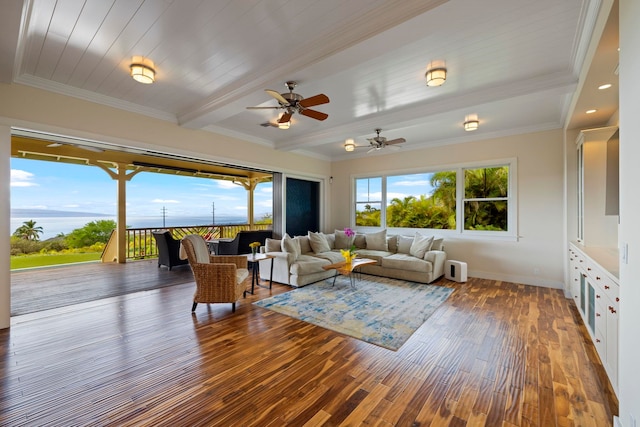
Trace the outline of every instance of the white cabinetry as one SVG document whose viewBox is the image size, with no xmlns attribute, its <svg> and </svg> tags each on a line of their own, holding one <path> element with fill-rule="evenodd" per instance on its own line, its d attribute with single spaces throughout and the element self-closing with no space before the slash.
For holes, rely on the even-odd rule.
<svg viewBox="0 0 640 427">
<path fill-rule="evenodd" d="M 619 304 L 619 286 L 617 278 L 599 264 L 583 249 L 574 244 L 570 244 L 569 251 L 569 274 L 570 284 L 569 289 L 583 320 L 592 339 L 615 392 L 618 390 L 618 326 Z"/>
</svg>

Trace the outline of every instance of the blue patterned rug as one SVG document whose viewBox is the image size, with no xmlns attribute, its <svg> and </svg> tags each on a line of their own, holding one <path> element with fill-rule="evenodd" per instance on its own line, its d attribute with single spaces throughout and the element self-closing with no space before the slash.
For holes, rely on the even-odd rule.
<svg viewBox="0 0 640 427">
<path fill-rule="evenodd" d="M 363 275 L 361 279 L 356 281 L 356 290 L 350 287 L 348 277 L 338 276 L 335 286 L 331 285 L 333 278 L 255 302 L 258 306 L 362 340 L 395 351 L 415 332 L 452 293 L 454 289 L 438 286 L 421 284 L 386 278 Z"/>
</svg>

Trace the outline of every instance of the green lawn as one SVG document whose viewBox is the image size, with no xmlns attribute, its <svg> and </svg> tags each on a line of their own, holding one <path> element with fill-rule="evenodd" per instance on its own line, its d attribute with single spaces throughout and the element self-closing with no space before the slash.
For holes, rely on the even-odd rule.
<svg viewBox="0 0 640 427">
<path fill-rule="evenodd" d="M 34 255 L 12 256 L 10 262 L 10 266 L 11 270 L 17 269 L 56 265 L 100 260 L 101 252 L 97 252 L 93 253 L 62 254 L 46 255 Z"/>
</svg>

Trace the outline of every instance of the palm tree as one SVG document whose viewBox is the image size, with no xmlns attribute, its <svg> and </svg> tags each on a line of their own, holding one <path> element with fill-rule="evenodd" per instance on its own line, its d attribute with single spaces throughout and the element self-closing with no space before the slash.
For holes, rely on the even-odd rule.
<svg viewBox="0 0 640 427">
<path fill-rule="evenodd" d="M 31 240 L 38 241 L 40 236 L 43 232 L 43 228 L 39 226 L 36 226 L 36 221 L 31 220 L 23 222 L 22 226 L 19 227 L 15 230 L 14 235 L 27 240 Z"/>
</svg>

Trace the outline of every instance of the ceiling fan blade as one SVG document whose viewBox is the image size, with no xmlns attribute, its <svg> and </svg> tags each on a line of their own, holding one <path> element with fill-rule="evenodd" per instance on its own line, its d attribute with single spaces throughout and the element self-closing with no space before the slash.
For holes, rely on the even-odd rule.
<svg viewBox="0 0 640 427">
<path fill-rule="evenodd" d="M 324 94 L 320 94 L 304 99 L 298 102 L 298 106 L 299 105 L 306 108 L 309 107 L 328 103 L 330 102 L 329 98 Z"/>
<path fill-rule="evenodd" d="M 407 141 L 403 138 L 399 138 L 395 139 L 388 141 L 385 142 L 386 145 L 390 145 L 402 143 L 406 142 Z"/>
<path fill-rule="evenodd" d="M 367 154 L 369 154 L 375 151 L 377 151 L 377 148 L 373 147 L 371 148 L 367 151 Z"/>
<path fill-rule="evenodd" d="M 290 103 L 278 92 L 273 90 L 267 89 L 266 88 L 265 92 L 273 97 L 280 103 L 284 105 L 288 105 Z"/>
<path fill-rule="evenodd" d="M 277 109 L 284 108 L 281 106 L 273 106 L 265 107 L 256 106 L 252 107 L 245 107 L 248 109 Z"/>
<path fill-rule="evenodd" d="M 292 114 L 293 113 L 286 112 L 278 119 L 278 123 L 285 123 L 290 121 Z"/>
<path fill-rule="evenodd" d="M 317 120 L 325 120 L 329 116 L 326 114 L 315 110 L 307 109 L 300 109 L 300 114 L 310 117 Z"/>
</svg>

